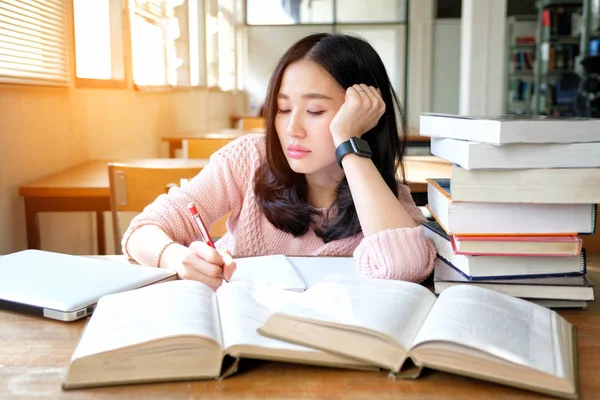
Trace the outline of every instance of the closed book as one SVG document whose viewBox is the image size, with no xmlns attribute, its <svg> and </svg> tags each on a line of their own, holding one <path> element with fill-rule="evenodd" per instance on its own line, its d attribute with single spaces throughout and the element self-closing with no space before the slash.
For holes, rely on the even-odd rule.
<svg viewBox="0 0 600 400">
<path fill-rule="evenodd" d="M 462 236 L 450 235 L 450 240 L 455 254 L 470 255 L 507 256 L 575 256 L 580 253 L 582 246 L 582 239 L 573 235 L 561 236 L 563 235 L 545 236 L 528 235 L 514 236 L 505 235 L 487 236 Z"/>
<path fill-rule="evenodd" d="M 588 143 L 563 143 L 509 144 L 500 146 L 463 140 L 440 138 L 431 138 L 431 154 L 446 159 L 468 170 L 473 169 L 520 169 L 543 168 L 587 168 L 600 167 L 600 142 Z"/>
<path fill-rule="evenodd" d="M 586 309 L 591 302 L 589 301 L 560 300 L 546 299 L 527 299 L 531 302 L 542 306 L 547 308 L 556 309 L 566 309 L 570 308 L 575 309 Z"/>
<path fill-rule="evenodd" d="M 461 285 L 475 286 L 492 290 L 501 293 L 525 299 L 546 299 L 580 301 L 595 301 L 594 287 L 585 275 L 556 277 L 544 277 L 509 279 L 474 280 L 462 273 L 450 263 L 442 258 L 438 257 L 435 262 L 434 273 L 434 290 L 437 295 L 454 286 Z"/>
<path fill-rule="evenodd" d="M 511 116 L 484 116 L 480 117 L 449 114 L 429 113 L 422 113 L 420 117 L 420 135 L 430 137 L 460 139 L 497 145 L 502 145 L 512 143 L 575 143 L 600 142 L 600 119 L 574 118 L 566 118 Z"/>
<path fill-rule="evenodd" d="M 467 170 L 453 164 L 451 175 L 451 186 L 452 198 L 457 201 L 508 203 L 560 203 L 595 204 L 600 203 L 600 168 L 562 168 L 540 169 L 494 170 Z"/>
<path fill-rule="evenodd" d="M 565 256 L 561 257 L 543 256 L 476 256 L 455 254 L 448 234 L 434 221 L 423 222 L 425 236 L 429 238 L 433 243 L 439 256 L 445 259 L 464 274 L 474 280 L 479 279 L 487 279 L 509 277 L 529 277 L 550 276 L 581 275 L 586 273 L 586 258 L 583 249 L 578 256 Z"/>
<path fill-rule="evenodd" d="M 454 201 L 450 179 L 428 179 L 428 209 L 448 233 L 456 235 L 538 235 L 559 234 L 563 235 L 576 233 L 583 234 L 591 234 L 595 232 L 596 220 L 596 204 L 546 204 L 522 203 L 468 202 Z"/>
</svg>

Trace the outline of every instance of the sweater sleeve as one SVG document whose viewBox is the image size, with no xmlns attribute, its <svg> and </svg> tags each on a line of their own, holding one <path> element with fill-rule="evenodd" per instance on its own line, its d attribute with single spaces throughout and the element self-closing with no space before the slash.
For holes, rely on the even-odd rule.
<svg viewBox="0 0 600 400">
<path fill-rule="evenodd" d="M 363 238 L 353 253 L 357 262 L 360 276 L 384 279 L 391 279 L 421 282 L 432 272 L 436 254 L 435 248 L 429 239 L 425 237 L 422 225 L 411 228 L 400 228 L 381 231 Z M 409 188 L 405 185 L 400 185 L 398 198 L 411 217 L 417 222 L 424 222 L 424 216 L 412 199 Z"/>
<path fill-rule="evenodd" d="M 211 225 L 221 217 L 232 211 L 231 219 L 236 219 L 240 212 L 248 183 L 260 157 L 256 135 L 246 135 L 228 144 L 212 155 L 206 167 L 183 188 L 175 187 L 171 188 L 167 194 L 161 194 L 137 216 L 131 222 L 122 239 L 122 252 L 128 256 L 127 247 L 128 240 L 134 231 L 145 225 L 156 225 L 175 241 L 187 246 L 199 237 L 199 233 L 186 206 L 191 202 L 195 202 L 202 219 L 207 226 Z"/>
</svg>

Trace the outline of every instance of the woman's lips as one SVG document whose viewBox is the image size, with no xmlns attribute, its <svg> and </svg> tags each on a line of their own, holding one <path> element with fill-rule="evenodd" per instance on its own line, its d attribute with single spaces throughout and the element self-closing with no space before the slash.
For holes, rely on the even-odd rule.
<svg viewBox="0 0 600 400">
<path fill-rule="evenodd" d="M 292 145 L 288 147 L 287 151 L 288 155 L 290 158 L 299 159 L 306 157 L 311 153 L 311 151 L 303 147 L 295 145 Z"/>
</svg>

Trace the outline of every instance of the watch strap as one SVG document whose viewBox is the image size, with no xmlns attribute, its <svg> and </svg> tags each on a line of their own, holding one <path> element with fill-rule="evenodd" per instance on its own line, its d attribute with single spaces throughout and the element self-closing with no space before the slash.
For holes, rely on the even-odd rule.
<svg viewBox="0 0 600 400">
<path fill-rule="evenodd" d="M 372 153 L 369 145 L 367 141 L 363 139 L 355 137 L 353 137 L 348 140 L 340 144 L 336 149 L 336 156 L 338 163 L 342 169 L 342 160 L 345 155 L 352 153 L 362 157 L 369 158 L 372 156 Z"/>
</svg>

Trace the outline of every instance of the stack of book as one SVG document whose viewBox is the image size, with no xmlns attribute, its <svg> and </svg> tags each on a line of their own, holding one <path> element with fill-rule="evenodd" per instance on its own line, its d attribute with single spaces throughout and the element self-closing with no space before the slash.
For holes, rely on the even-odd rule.
<svg viewBox="0 0 600 400">
<path fill-rule="evenodd" d="M 465 284 L 483 287 L 537 302 L 548 307 L 583 307 L 595 299 L 593 287 L 586 277 L 586 256 L 579 235 L 594 234 L 596 222 L 596 204 L 600 202 L 600 119 L 568 119 L 508 117 L 489 117 L 481 118 L 441 114 L 423 113 L 420 119 L 420 135 L 431 137 L 431 153 L 453 163 L 451 179 L 428 179 L 428 208 L 435 221 L 425 222 L 425 234 L 433 241 L 438 253 L 434 276 L 434 289 L 437 294 L 452 286 Z"/>
</svg>

